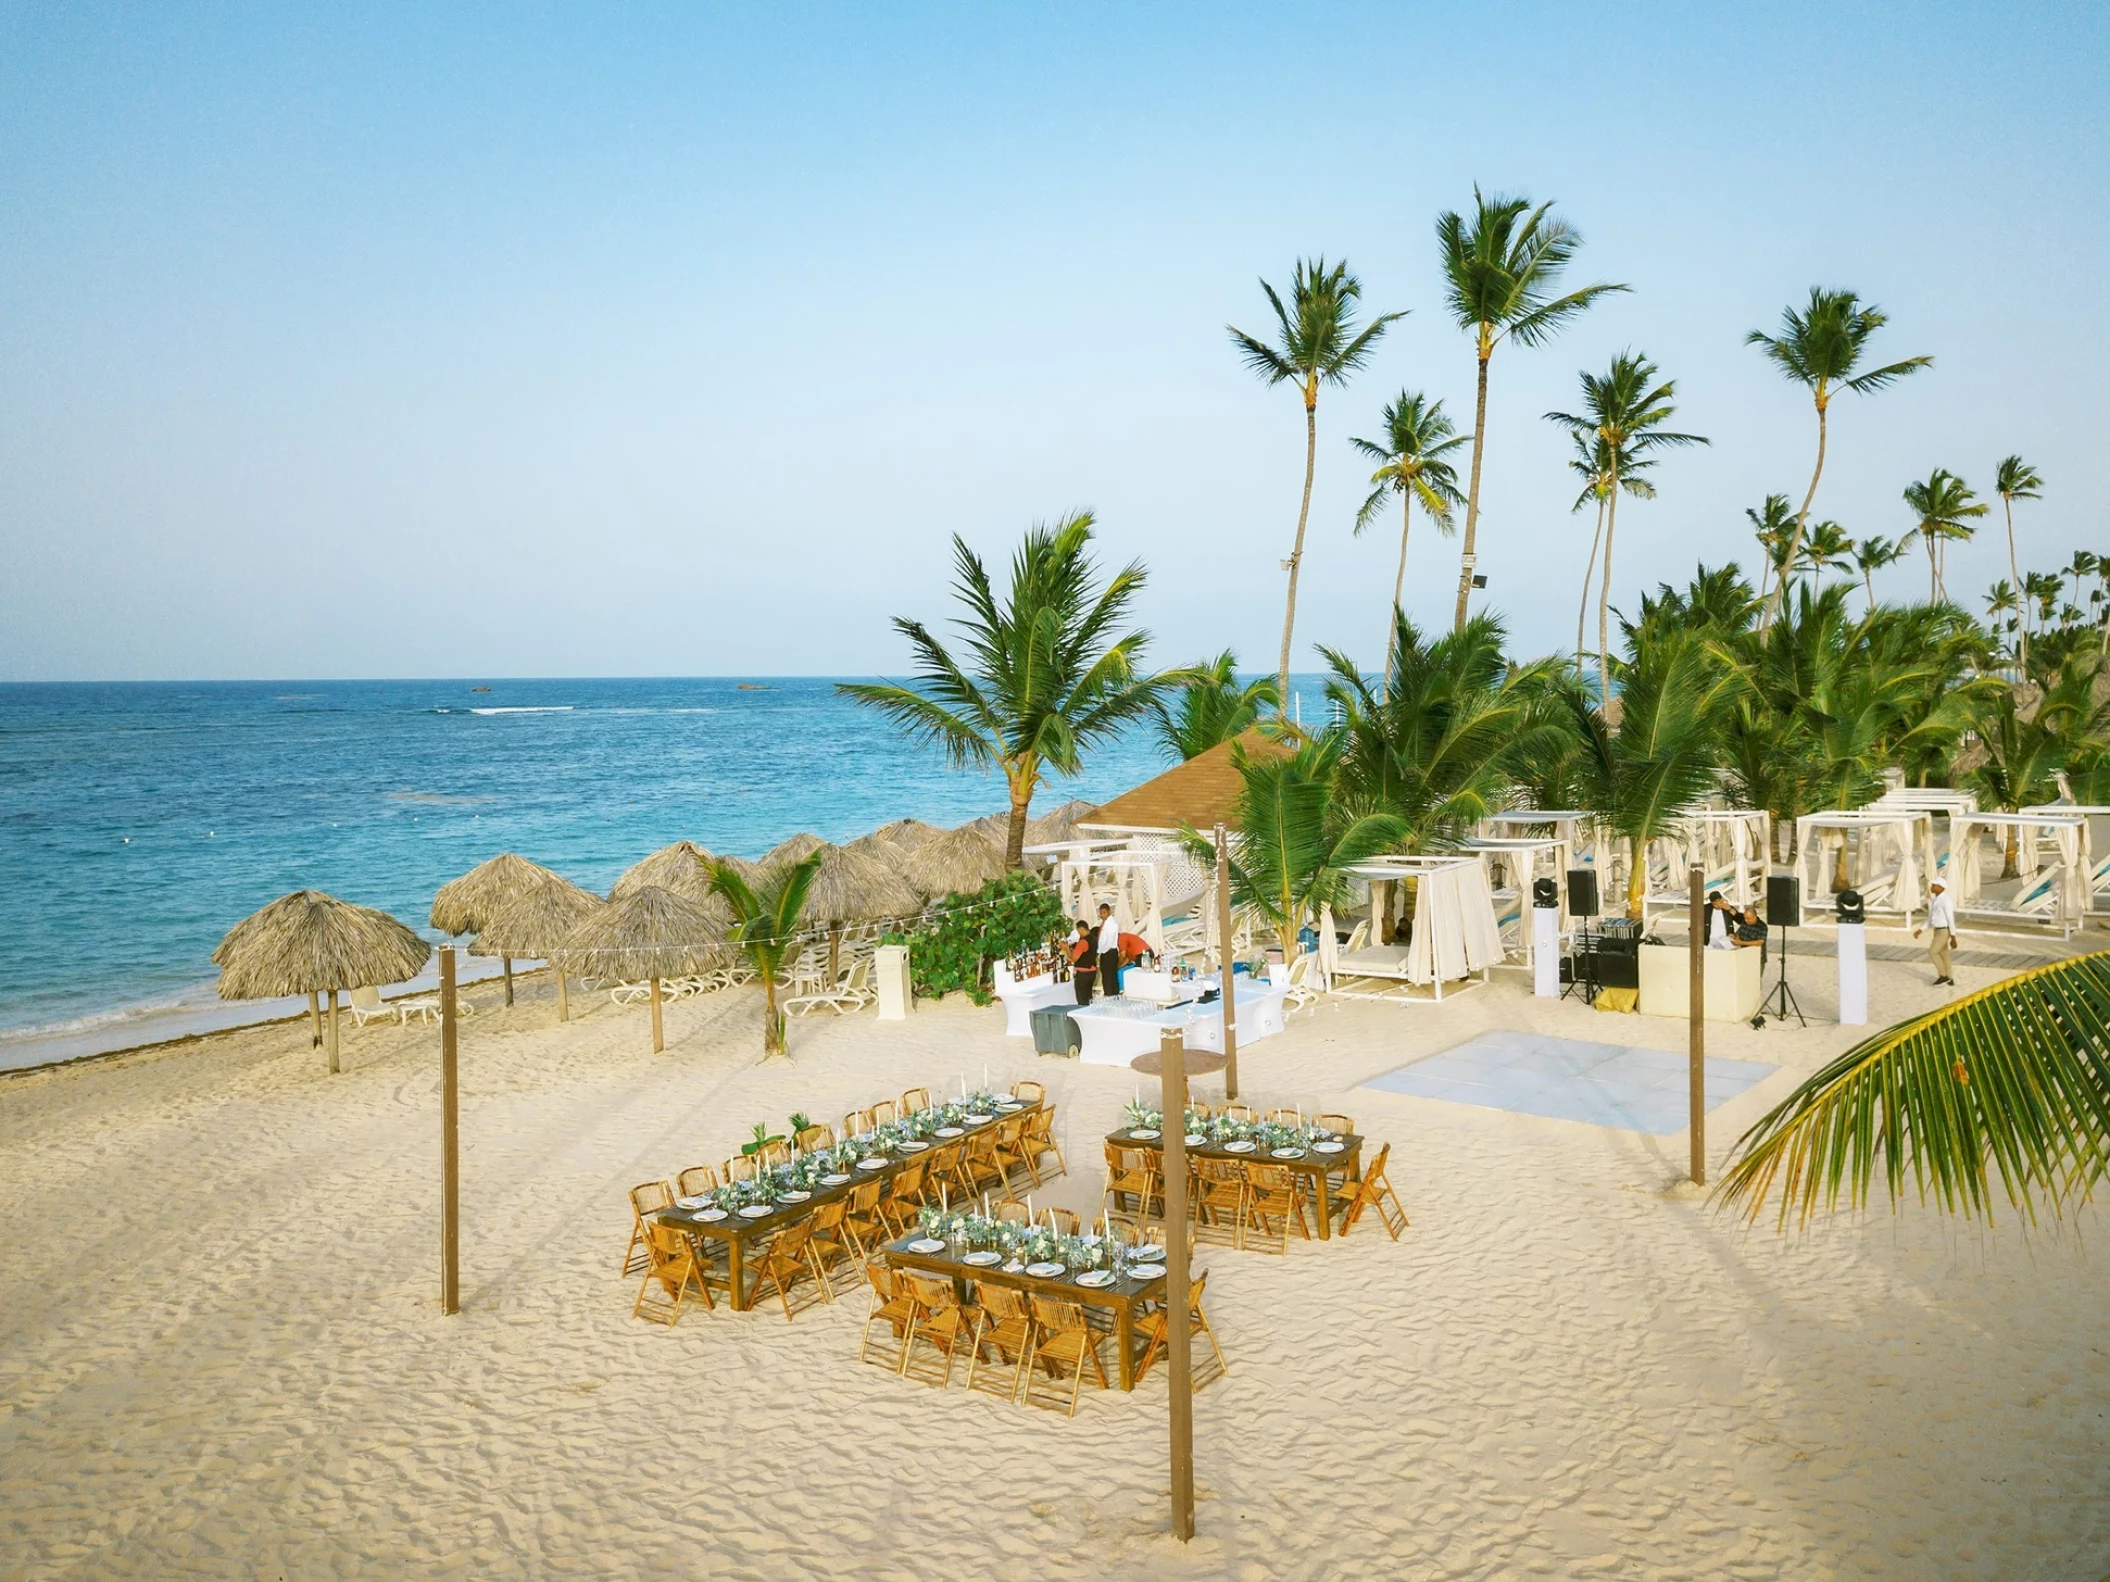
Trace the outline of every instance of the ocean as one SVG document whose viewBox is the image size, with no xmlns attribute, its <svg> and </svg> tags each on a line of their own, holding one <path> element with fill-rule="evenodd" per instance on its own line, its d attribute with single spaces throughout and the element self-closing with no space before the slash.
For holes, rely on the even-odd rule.
<svg viewBox="0 0 2110 1582">
<path fill-rule="evenodd" d="M 231 924 L 280 894 L 307 886 L 388 911 L 422 931 L 436 887 L 500 850 L 514 850 L 602 893 L 635 860 L 678 838 L 753 858 L 800 829 L 840 842 L 904 815 L 950 826 L 1004 805 L 1001 777 L 954 770 L 820 678 L 56 684 L 0 684 L 0 1069 L 20 1068 L 287 1013 L 284 1004 L 222 1005 L 208 955 Z M 1075 796 L 1099 802 L 1166 767 L 1163 751 L 1140 729 L 1092 754 L 1081 777 L 1040 793 L 1036 812 Z"/>
</svg>

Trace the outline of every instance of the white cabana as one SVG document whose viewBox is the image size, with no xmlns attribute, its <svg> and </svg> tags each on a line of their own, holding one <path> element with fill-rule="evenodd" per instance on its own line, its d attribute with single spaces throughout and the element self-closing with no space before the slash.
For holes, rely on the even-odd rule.
<svg viewBox="0 0 2110 1582">
<path fill-rule="evenodd" d="M 2059 928 L 2067 939 L 2082 923 L 2091 903 L 2094 871 L 2088 822 L 2075 810 L 2047 812 L 1958 814 L 1952 821 L 1950 854 L 1946 874 L 1959 913 L 2018 922 L 2038 922 Z M 2016 842 L 2019 883 L 2014 895 L 2003 901 L 1985 895 L 1983 836 L 1992 835 L 1995 858 L 2004 858 L 2007 840 Z"/>
<path fill-rule="evenodd" d="M 1518 808 L 1487 815 L 1481 822 L 1478 834 L 1493 839 L 1541 837 L 1559 839 L 1566 844 L 1571 865 L 1594 865 L 1602 869 L 1615 848 L 1623 846 L 1604 826 L 1598 815 L 1584 810 L 1545 810 Z"/>
<path fill-rule="evenodd" d="M 1647 874 L 1643 902 L 1644 922 L 1650 907 L 1678 909 L 1689 907 L 1689 870 L 1696 864 L 1704 870 L 1706 891 L 1741 907 L 1762 905 L 1765 880 L 1769 868 L 1770 816 L 1762 810 L 1687 808 L 1669 823 L 1661 835 L 1647 843 Z"/>
<path fill-rule="evenodd" d="M 1109 905 L 1120 928 L 1145 940 L 1155 955 L 1164 956 L 1166 943 L 1162 913 L 1167 863 L 1159 852 L 1092 846 L 1079 851 L 1057 863 L 1057 888 L 1067 918 L 1096 921 L 1098 906 Z"/>
<path fill-rule="evenodd" d="M 2097 915 L 2110 914 L 2110 806 L 2083 804 L 2062 800 L 2055 803 L 2027 807 L 2021 810 L 2024 814 L 2044 814 L 2074 816 L 2083 819 L 2088 835 L 2088 850 L 2091 854 L 2088 911 Z M 2061 790 L 2066 790 L 2061 776 Z"/>
<path fill-rule="evenodd" d="M 1977 797 L 1968 790 L 1945 787 L 1909 787 L 1902 784 L 1902 773 L 1897 773 L 1896 780 L 1869 806 L 1873 809 L 1926 812 L 1934 821 L 1934 846 L 1936 867 L 1945 866 L 1954 847 L 1955 821 L 1959 816 L 1977 812 Z"/>
<path fill-rule="evenodd" d="M 1536 878 L 1553 879 L 1559 901 L 1559 931 L 1564 936 L 1571 927 L 1566 905 L 1565 875 L 1570 863 L 1568 842 L 1556 837 L 1501 837 L 1475 836 L 1467 841 L 1467 850 L 1479 856 L 1487 871 L 1491 901 L 1506 955 L 1520 966 L 1529 967 L 1533 962 L 1531 891 Z"/>
<path fill-rule="evenodd" d="M 1925 882 L 1936 871 L 1931 816 L 1924 810 L 1867 808 L 1806 814 L 1796 819 L 1797 868 L 1800 896 L 1798 926 L 1836 921 L 1828 899 L 1843 887 L 1859 891 L 1868 914 L 1898 916 L 1908 925 L 1925 904 Z M 1775 925 L 1785 920 L 1768 917 Z"/>
<path fill-rule="evenodd" d="M 1419 1004 L 1412 987 L 1431 988 L 1430 1000 L 1442 1001 L 1445 985 L 1478 975 L 1482 982 L 1503 957 L 1503 947 L 1483 860 L 1477 855 L 1382 857 L 1348 871 L 1366 881 L 1405 881 L 1415 886 L 1416 900 L 1411 940 L 1407 945 L 1369 946 L 1339 954 L 1331 973 L 1332 992 L 1348 997 Z M 1331 932 L 1322 928 L 1322 945 Z"/>
</svg>

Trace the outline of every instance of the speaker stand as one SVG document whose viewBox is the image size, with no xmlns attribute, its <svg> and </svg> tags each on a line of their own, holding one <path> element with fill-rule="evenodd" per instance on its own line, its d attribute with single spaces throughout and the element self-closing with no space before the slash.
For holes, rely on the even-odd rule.
<svg viewBox="0 0 2110 1582">
<path fill-rule="evenodd" d="M 1787 980 L 1788 926 L 1784 924 L 1780 926 L 1779 976 L 1775 990 L 1763 1002 L 1753 1024 L 1761 1026 L 1767 1015 L 1782 1021 L 1792 1011 L 1801 1026 L 1807 1027 L 1807 1022 Z"/>
<path fill-rule="evenodd" d="M 1573 957 L 1575 967 L 1568 985 L 1562 990 L 1561 998 L 1565 999 L 1572 994 L 1580 994 L 1586 1005 L 1593 1006 L 1599 989 L 1598 978 L 1599 957 L 1592 942 L 1594 937 L 1590 926 L 1591 920 L 1586 917 L 1581 920 L 1581 939 Z"/>
</svg>

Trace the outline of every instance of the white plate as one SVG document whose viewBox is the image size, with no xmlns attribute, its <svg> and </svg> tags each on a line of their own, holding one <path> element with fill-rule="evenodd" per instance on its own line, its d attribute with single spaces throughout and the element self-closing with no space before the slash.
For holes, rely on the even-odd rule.
<svg viewBox="0 0 2110 1582">
<path fill-rule="evenodd" d="M 922 1238 L 908 1244 L 908 1251 L 920 1254 L 935 1254 L 945 1250 L 945 1241 L 933 1238 Z"/>
<path fill-rule="evenodd" d="M 1296 1147 L 1275 1148 L 1271 1152 L 1271 1157 L 1284 1160 L 1302 1158 L 1306 1150 Z"/>
<path fill-rule="evenodd" d="M 1066 1267 L 1060 1263 L 1048 1262 L 1037 1262 L 1026 1266 L 1024 1273 L 1040 1278 L 1048 1278 L 1059 1277 L 1067 1272 Z"/>
<path fill-rule="evenodd" d="M 1022 1103 L 1009 1092 L 993 1095 L 994 1102 L 999 1106 L 1016 1105 Z"/>
<path fill-rule="evenodd" d="M 1156 1140 L 1162 1136 L 1159 1130 L 1147 1128 L 1138 1128 L 1131 1131 L 1130 1136 L 1137 1140 Z"/>
<path fill-rule="evenodd" d="M 989 1124 L 995 1117 L 991 1114 L 970 1114 L 963 1117 L 970 1125 L 979 1126 Z"/>
<path fill-rule="evenodd" d="M 692 1211 L 705 1207 L 709 1200 L 701 1197 L 678 1197 L 675 1201 L 677 1207 L 687 1211 Z"/>
<path fill-rule="evenodd" d="M 1333 1141 L 1314 1143 L 1314 1151 L 1323 1154 L 1337 1154 L 1345 1151 L 1345 1143 Z"/>
<path fill-rule="evenodd" d="M 717 1222 L 725 1220 L 728 1216 L 724 1209 L 716 1207 L 710 1207 L 699 1211 L 697 1218 L 709 1222 Z"/>
<path fill-rule="evenodd" d="M 1110 1271 L 1102 1270 L 1091 1270 L 1076 1276 L 1075 1284 L 1089 1288 L 1100 1288 L 1112 1284 L 1113 1276 Z"/>
<path fill-rule="evenodd" d="M 1231 1153 L 1250 1153 L 1255 1151 L 1256 1145 L 1250 1140 L 1242 1139 L 1229 1142 L 1224 1145 L 1225 1151 Z"/>
<path fill-rule="evenodd" d="M 931 1145 L 924 1141 L 908 1141 L 901 1145 L 903 1152 L 914 1152 L 927 1150 Z"/>
<path fill-rule="evenodd" d="M 1162 1261 L 1165 1255 L 1164 1248 L 1159 1246 L 1131 1248 L 1129 1252 L 1130 1261 L 1137 1263 Z"/>
<path fill-rule="evenodd" d="M 1139 1279 L 1149 1279 L 1161 1277 L 1165 1274 L 1165 1266 L 1160 1263 L 1147 1264 L 1132 1266 L 1130 1272 L 1133 1277 Z"/>
<path fill-rule="evenodd" d="M 847 1182 L 851 1179 L 850 1175 L 843 1173 L 831 1173 L 820 1178 L 822 1185 L 831 1187 L 838 1186 Z"/>
<path fill-rule="evenodd" d="M 751 1204 L 742 1207 L 737 1211 L 742 1218 L 754 1219 L 765 1217 L 773 1211 L 772 1206 L 760 1204 Z"/>
<path fill-rule="evenodd" d="M 790 1190 L 782 1193 L 782 1201 L 792 1203 L 801 1203 L 809 1200 L 811 1196 L 810 1192 L 802 1190 Z"/>
<path fill-rule="evenodd" d="M 1185 1134 L 1183 1140 L 1186 1146 L 1194 1147 L 1203 1145 L 1206 1139 L 1198 1134 Z"/>
<path fill-rule="evenodd" d="M 998 1252 L 990 1250 L 982 1250 L 966 1254 L 961 1261 L 969 1266 L 982 1267 L 994 1265 L 1000 1261 L 1002 1255 Z"/>
<path fill-rule="evenodd" d="M 937 1129 L 934 1134 L 938 1137 L 945 1138 L 954 1138 L 964 1135 L 963 1129 L 955 1126 L 945 1126 Z"/>
<path fill-rule="evenodd" d="M 881 1156 L 877 1158 L 866 1158 L 859 1161 L 857 1168 L 861 1170 L 870 1171 L 886 1168 L 889 1161 Z"/>
<path fill-rule="evenodd" d="M 1024 1265 L 1015 1259 L 1003 1264 L 1004 1272 L 1016 1274 L 1024 1271 Z"/>
</svg>

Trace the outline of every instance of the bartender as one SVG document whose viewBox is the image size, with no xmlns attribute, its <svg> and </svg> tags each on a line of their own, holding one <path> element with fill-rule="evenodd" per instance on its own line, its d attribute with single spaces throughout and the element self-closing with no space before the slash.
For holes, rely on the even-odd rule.
<svg viewBox="0 0 2110 1582">
<path fill-rule="evenodd" d="M 1109 904 L 1103 904 L 1098 908 L 1099 922 L 1096 946 L 1099 966 L 1101 991 L 1105 996 L 1114 997 L 1121 993 L 1120 976 L 1121 964 L 1120 941 L 1120 929 Z"/>
<path fill-rule="evenodd" d="M 1071 961 L 1075 1000 L 1078 1005 L 1085 1006 L 1091 1004 L 1096 974 L 1094 970 L 1096 951 L 1095 934 L 1088 920 L 1080 919 L 1075 922 L 1075 933 L 1065 943 Z"/>
</svg>

